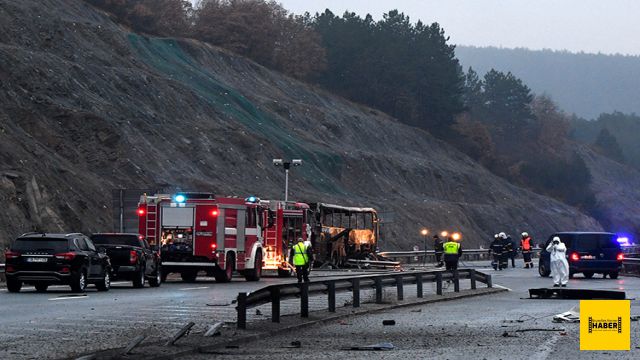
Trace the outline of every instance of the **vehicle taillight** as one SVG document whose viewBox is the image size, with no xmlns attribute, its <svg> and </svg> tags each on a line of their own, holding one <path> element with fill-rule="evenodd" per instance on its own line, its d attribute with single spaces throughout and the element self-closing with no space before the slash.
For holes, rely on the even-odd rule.
<svg viewBox="0 0 640 360">
<path fill-rule="evenodd" d="M 212 209 L 211 214 L 213 217 L 217 217 L 219 213 L 218 210 L 213 210 Z"/>
<path fill-rule="evenodd" d="M 55 258 L 60 260 L 64 260 L 69 261 L 74 259 L 76 255 L 75 253 L 71 252 L 65 252 L 67 253 L 63 253 L 55 254 Z"/>
<path fill-rule="evenodd" d="M 211 248 L 214 249 L 218 248 L 217 247 L 217 244 L 213 243 L 212 245 L 211 243 Z"/>
<path fill-rule="evenodd" d="M 617 260 L 619 261 L 623 261 L 624 259 L 624 255 L 623 253 L 619 253 L 617 256 Z"/>
<path fill-rule="evenodd" d="M 59 271 L 62 273 L 66 273 L 70 272 L 70 269 L 68 267 L 64 267 Z"/>
<path fill-rule="evenodd" d="M 136 263 L 138 259 L 138 255 L 136 251 L 135 250 L 131 250 L 130 253 L 130 264 L 134 264 Z"/>
<path fill-rule="evenodd" d="M 147 211 L 143 208 L 139 208 L 137 211 L 138 215 L 140 216 L 144 216 L 146 212 Z"/>
<path fill-rule="evenodd" d="M 6 251 L 5 254 L 5 258 L 8 259 L 14 259 L 20 257 L 21 255 L 20 253 L 11 251 Z"/>
<path fill-rule="evenodd" d="M 10 273 L 15 271 L 15 268 L 14 267 L 10 265 L 6 265 L 5 272 Z"/>
<path fill-rule="evenodd" d="M 572 261 L 576 261 L 580 260 L 580 257 L 578 253 L 572 253 L 570 257 L 570 258 Z"/>
</svg>

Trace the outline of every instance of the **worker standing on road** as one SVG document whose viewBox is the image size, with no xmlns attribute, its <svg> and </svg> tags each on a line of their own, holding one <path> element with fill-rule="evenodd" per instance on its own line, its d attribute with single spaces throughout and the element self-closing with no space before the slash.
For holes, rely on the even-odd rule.
<svg viewBox="0 0 640 360">
<path fill-rule="evenodd" d="M 508 258 L 510 258 L 511 262 L 512 268 L 515 268 L 515 259 L 517 255 L 517 247 L 515 242 L 511 237 L 510 235 L 507 235 L 507 240 Z"/>
<path fill-rule="evenodd" d="M 524 268 L 533 268 L 533 264 L 531 259 L 532 245 L 533 243 L 531 238 L 527 232 L 523 232 L 521 235 L 522 237 L 521 242 L 521 246 L 520 246 L 524 261 Z"/>
<path fill-rule="evenodd" d="M 554 283 L 554 287 L 560 287 L 558 286 L 566 287 L 569 275 L 569 266 L 566 257 L 566 246 L 556 235 L 549 244 L 546 249 L 550 254 L 550 265 Z"/>
<path fill-rule="evenodd" d="M 291 248 L 290 255 L 290 263 L 295 267 L 298 283 L 300 283 L 304 280 L 305 282 L 309 282 L 309 268 L 312 262 L 313 258 L 311 247 L 305 246 L 303 239 L 299 238 L 297 243 Z"/>
<path fill-rule="evenodd" d="M 437 266 L 438 267 L 442 267 L 443 265 L 442 258 L 444 250 L 443 243 L 442 241 L 437 234 L 433 236 L 434 245 L 434 249 Z"/>
<path fill-rule="evenodd" d="M 501 255 L 499 258 L 499 267 L 500 269 L 504 269 L 508 268 L 508 264 L 509 252 L 510 244 L 507 237 L 506 233 L 500 231 L 499 236 L 499 241 L 502 246 L 502 250 Z"/>
<path fill-rule="evenodd" d="M 462 252 L 460 243 L 456 242 L 452 236 L 449 236 L 448 241 L 443 244 L 444 256 L 444 261 L 446 266 L 446 270 L 457 270 L 459 257 L 461 256 Z"/>
<path fill-rule="evenodd" d="M 493 258 L 492 265 L 495 270 L 502 270 L 501 262 L 502 256 L 504 249 L 504 245 L 502 240 L 498 234 L 494 234 L 494 239 L 490 245 L 490 252 Z"/>
</svg>

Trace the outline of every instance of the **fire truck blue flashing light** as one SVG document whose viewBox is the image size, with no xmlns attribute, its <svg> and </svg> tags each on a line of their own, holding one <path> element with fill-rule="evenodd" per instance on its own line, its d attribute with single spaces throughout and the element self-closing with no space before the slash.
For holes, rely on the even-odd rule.
<svg viewBox="0 0 640 360">
<path fill-rule="evenodd" d="M 248 197 L 246 201 L 249 202 L 254 203 L 252 202 L 256 202 L 257 198 L 255 196 L 251 196 L 249 197 Z"/>
<path fill-rule="evenodd" d="M 186 197 L 184 195 L 180 194 L 179 194 L 174 197 L 175 202 L 180 203 L 182 203 L 186 201 Z"/>
</svg>

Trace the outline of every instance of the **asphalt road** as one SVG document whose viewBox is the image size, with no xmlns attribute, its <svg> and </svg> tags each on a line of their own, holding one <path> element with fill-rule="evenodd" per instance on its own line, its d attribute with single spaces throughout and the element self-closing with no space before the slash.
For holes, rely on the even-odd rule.
<svg viewBox="0 0 640 360">
<path fill-rule="evenodd" d="M 570 309 L 578 304 L 578 300 L 524 300 L 528 288 L 550 286 L 552 280 L 539 278 L 535 269 L 511 269 L 499 272 L 486 267 L 481 270 L 494 274 L 494 283 L 510 288 L 511 292 L 388 311 L 383 313 L 350 318 L 346 321 L 314 326 L 292 334 L 275 334 L 264 340 L 241 345 L 239 349 L 226 349 L 216 358 L 281 359 L 307 358 L 328 359 L 360 358 L 451 359 L 510 359 L 601 358 L 608 355 L 601 352 L 578 353 L 578 324 L 553 324 L 550 316 Z M 159 288 L 133 289 L 129 283 L 116 283 L 108 293 L 99 293 L 91 287 L 83 297 L 71 294 L 67 287 L 53 287 L 45 294 L 28 287 L 18 294 L 11 294 L 0 288 L 0 359 L 59 358 L 101 349 L 123 346 L 134 337 L 141 334 L 149 335 L 148 341 L 165 339 L 187 322 L 193 321 L 200 331 L 216 321 L 235 321 L 235 309 L 231 302 L 240 291 L 249 291 L 269 284 L 291 280 L 271 277 L 254 284 L 240 279 L 227 284 L 217 284 L 211 278 L 188 284 L 175 280 L 165 283 Z M 575 277 L 568 286 L 578 288 L 624 289 L 629 297 L 640 298 L 640 278 L 600 279 L 583 279 Z M 379 342 L 391 342 L 396 348 L 388 352 L 360 352 L 339 350 L 346 346 L 374 344 Z M 541 331 L 517 332 L 523 328 L 564 328 L 566 333 Z M 638 323 L 632 323 L 633 347 L 640 346 Z M 640 358 L 637 348 L 634 352 L 610 354 L 618 358 Z M 262 311 L 267 314 L 249 313 L 249 321 L 266 319 L 269 311 Z M 283 348 L 294 340 L 302 341 L 301 349 Z M 381 326 L 384 319 L 396 319 L 396 326 Z M 640 315 L 640 305 L 632 301 L 632 314 Z M 288 310 L 285 304 L 283 314 L 297 312 L 297 304 Z M 315 272 L 314 276 L 334 276 L 343 274 Z M 509 337 L 501 336 L 506 331 Z"/>
<path fill-rule="evenodd" d="M 71 293 L 68 286 L 51 286 L 46 293 L 37 293 L 33 287 L 24 287 L 20 293 L 10 293 L 0 287 L 0 359 L 56 359 L 90 351 L 124 346 L 135 336 L 143 334 L 149 336 L 146 341 L 165 340 L 174 332 L 190 321 L 196 322 L 196 328 L 201 330 L 218 321 L 235 322 L 236 318 L 235 306 L 231 303 L 239 292 L 247 292 L 272 284 L 295 280 L 272 277 L 263 277 L 260 282 L 248 282 L 238 276 L 231 283 L 221 284 L 215 282 L 213 278 L 200 278 L 194 283 L 184 283 L 176 278 L 170 279 L 157 288 L 133 289 L 130 282 L 115 282 L 109 292 L 98 292 L 91 285 L 83 296 Z M 314 271 L 311 276 L 318 277 L 345 276 L 346 272 L 324 272 Z M 247 320 L 264 319 L 264 315 L 250 313 Z M 283 315 L 289 311 L 285 305 Z"/>
<path fill-rule="evenodd" d="M 500 271 L 484 268 L 488 272 L 494 274 L 494 283 L 510 288 L 512 291 L 492 295 L 392 310 L 311 327 L 300 331 L 275 335 L 263 340 L 242 344 L 236 349 L 221 349 L 216 355 L 216 359 L 346 359 L 528 359 L 640 359 L 640 327 L 638 322 L 632 322 L 632 350 L 628 352 L 579 352 L 579 324 L 560 324 L 552 322 L 552 316 L 572 309 L 579 305 L 579 300 L 546 300 L 528 299 L 528 288 L 547 287 L 552 285 L 551 278 L 539 278 L 536 269 L 525 269 L 519 268 Z M 640 298 L 640 279 L 631 277 L 615 280 L 598 278 L 586 279 L 577 274 L 568 287 L 577 288 L 625 290 L 628 298 Z M 395 348 L 390 351 L 349 351 L 342 348 L 390 342 Z M 632 300 L 631 315 L 640 315 L 640 304 Z M 383 326 L 383 320 L 396 320 L 396 326 Z M 192 360 L 207 359 L 210 354 L 185 358 Z M 301 341 L 301 348 L 290 348 L 291 341 Z"/>
</svg>

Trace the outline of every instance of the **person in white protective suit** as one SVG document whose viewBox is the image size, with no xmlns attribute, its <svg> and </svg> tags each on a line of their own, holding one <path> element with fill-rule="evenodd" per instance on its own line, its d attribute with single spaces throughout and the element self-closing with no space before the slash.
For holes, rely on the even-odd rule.
<svg viewBox="0 0 640 360">
<path fill-rule="evenodd" d="M 564 243 L 560 239 L 559 237 L 554 237 L 545 250 L 550 253 L 550 268 L 554 283 L 554 287 L 560 287 L 558 286 L 566 287 L 568 282 L 569 274 L 569 266 L 566 257 L 566 253 L 567 249 Z"/>
</svg>

